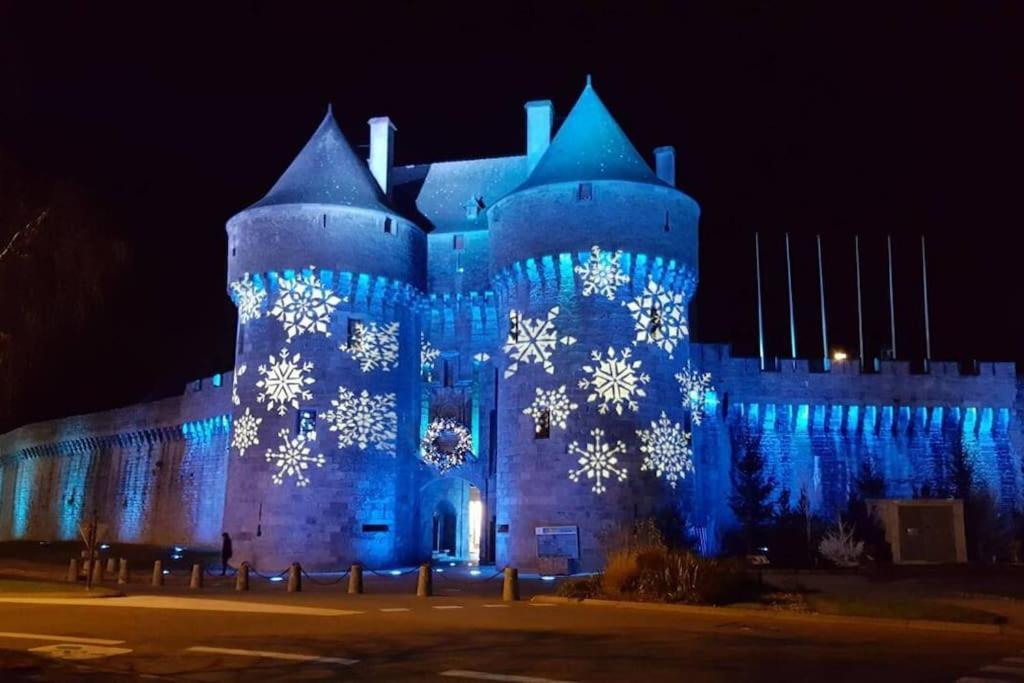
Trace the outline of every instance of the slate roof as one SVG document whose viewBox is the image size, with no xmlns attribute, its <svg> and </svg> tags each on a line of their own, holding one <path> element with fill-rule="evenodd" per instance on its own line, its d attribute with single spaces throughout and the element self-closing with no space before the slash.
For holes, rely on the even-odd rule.
<svg viewBox="0 0 1024 683">
<path fill-rule="evenodd" d="M 555 183 L 594 180 L 622 180 L 660 185 L 666 185 L 654 173 L 623 132 L 595 91 L 589 78 L 585 88 L 531 174 L 517 191 Z"/>
<path fill-rule="evenodd" d="M 329 107 L 325 117 L 310 139 L 266 195 L 249 208 L 291 204 L 328 204 L 374 210 L 394 214 L 365 162 L 356 155 L 338 126 Z"/>
</svg>

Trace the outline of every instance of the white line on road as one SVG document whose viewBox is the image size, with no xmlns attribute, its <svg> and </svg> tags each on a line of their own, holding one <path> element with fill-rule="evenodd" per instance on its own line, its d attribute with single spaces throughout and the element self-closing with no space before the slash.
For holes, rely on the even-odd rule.
<svg viewBox="0 0 1024 683">
<path fill-rule="evenodd" d="M 546 608 L 551 607 L 555 607 L 558 605 L 543 603 L 531 603 L 533 602 L 527 604 L 532 607 L 541 607 Z"/>
<path fill-rule="evenodd" d="M 981 678 L 975 677 L 961 677 L 956 680 L 955 683 L 1013 683 L 1006 679 Z"/>
<path fill-rule="evenodd" d="M 996 665 L 989 665 L 981 668 L 980 671 L 1002 674 L 1011 674 L 1016 676 L 1020 676 L 1024 675 L 1024 668 L 1020 667 Z"/>
<path fill-rule="evenodd" d="M 169 596 L 141 595 L 125 597 L 113 597 L 98 599 L 60 598 L 0 598 L 0 603 L 8 603 L 111 608 L 140 608 L 151 609 L 257 613 L 303 616 L 347 616 L 361 614 L 361 611 L 332 609 L 270 603 L 260 603 L 236 600 L 193 598 L 185 598 Z"/>
<path fill-rule="evenodd" d="M 407 612 L 411 610 L 408 608 L 403 608 L 399 607 L 397 608 L 380 608 L 379 611 L 387 613 L 394 612 Z"/>
<path fill-rule="evenodd" d="M 462 609 L 463 607 L 459 605 L 436 605 L 431 607 L 434 609 L 441 610 Z"/>
<path fill-rule="evenodd" d="M 505 604 L 484 604 L 483 607 L 486 608 L 506 608 L 509 606 Z"/>
<path fill-rule="evenodd" d="M 358 660 L 353 659 L 278 652 L 197 646 L 186 648 L 186 652 L 231 655 L 307 662 L 316 662 L 338 664 L 346 666 L 356 664 Z"/>
<path fill-rule="evenodd" d="M 1002 661 L 1007 663 L 1014 664 L 1024 664 L 1024 657 L 1005 657 Z"/>
<path fill-rule="evenodd" d="M 22 639 L 35 640 L 51 640 L 69 643 L 103 645 L 117 645 L 126 642 L 122 640 L 115 640 L 57 635 L 11 632 L 0 632 L 0 638 Z"/>
<path fill-rule="evenodd" d="M 449 670 L 440 673 L 441 676 L 447 677 L 464 678 L 480 680 L 499 681 L 510 683 L 573 683 L 569 681 L 527 676 L 488 673 L 484 672 L 464 670 Z"/>
</svg>

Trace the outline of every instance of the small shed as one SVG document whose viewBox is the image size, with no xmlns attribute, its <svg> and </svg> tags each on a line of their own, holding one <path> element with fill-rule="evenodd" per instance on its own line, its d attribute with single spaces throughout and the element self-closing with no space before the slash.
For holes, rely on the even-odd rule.
<svg viewBox="0 0 1024 683">
<path fill-rule="evenodd" d="M 893 564 L 928 564 L 965 563 L 967 559 L 964 520 L 963 501 L 958 499 L 873 499 L 867 501 L 868 507 L 884 526 L 886 541 L 891 545 Z"/>
</svg>

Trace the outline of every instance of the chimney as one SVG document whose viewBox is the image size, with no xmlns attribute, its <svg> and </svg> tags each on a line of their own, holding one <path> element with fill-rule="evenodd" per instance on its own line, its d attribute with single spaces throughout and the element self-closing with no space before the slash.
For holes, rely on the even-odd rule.
<svg viewBox="0 0 1024 683">
<path fill-rule="evenodd" d="M 675 178 L 675 151 L 673 146 L 663 146 L 654 149 L 655 165 L 655 170 L 658 178 L 670 186 L 675 187 L 676 183 Z"/>
<path fill-rule="evenodd" d="M 527 147 L 526 152 L 528 168 L 527 173 L 532 172 L 537 163 L 548 147 L 550 142 L 553 119 L 553 106 L 551 100 L 530 101 L 525 104 L 527 119 Z"/>
<path fill-rule="evenodd" d="M 387 116 L 371 118 L 368 122 L 370 129 L 370 139 L 368 164 L 371 172 L 386 197 L 391 197 L 391 178 L 394 154 L 394 134 L 397 129 Z"/>
</svg>

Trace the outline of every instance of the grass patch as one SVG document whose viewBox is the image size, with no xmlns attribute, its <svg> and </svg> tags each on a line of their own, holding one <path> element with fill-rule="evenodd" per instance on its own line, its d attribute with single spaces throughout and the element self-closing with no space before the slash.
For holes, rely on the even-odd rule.
<svg viewBox="0 0 1024 683">
<path fill-rule="evenodd" d="M 75 584 L 59 582 L 51 582 L 24 580 L 0 579 L 0 596 L 17 594 L 15 595 L 37 594 L 44 598 L 47 594 L 86 593 L 84 584 Z M 92 595 L 113 594 L 117 592 L 97 585 L 91 592 Z"/>
<path fill-rule="evenodd" d="M 807 595 L 805 599 L 809 610 L 823 614 L 913 620 L 930 620 L 955 622 L 992 624 L 1004 621 L 1002 617 L 985 611 L 930 601 L 912 600 L 871 600 L 825 595 Z"/>
</svg>

